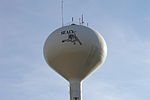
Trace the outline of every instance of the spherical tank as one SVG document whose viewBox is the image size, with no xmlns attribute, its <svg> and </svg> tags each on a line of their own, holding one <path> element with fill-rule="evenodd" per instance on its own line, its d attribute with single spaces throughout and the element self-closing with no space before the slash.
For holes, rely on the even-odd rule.
<svg viewBox="0 0 150 100">
<path fill-rule="evenodd" d="M 94 30 L 88 27 L 81 25 L 76 25 L 72 24 L 74 25 L 65 26 L 55 30 L 55 31 L 50 34 L 45 43 L 44 48 L 44 57 L 49 66 L 53 67 L 52 68 L 66 79 L 69 80 L 77 79 L 81 81 L 92 72 L 97 68 L 101 66 L 105 59 L 107 54 L 107 47 L 105 41 L 101 35 L 100 34 Z"/>
</svg>

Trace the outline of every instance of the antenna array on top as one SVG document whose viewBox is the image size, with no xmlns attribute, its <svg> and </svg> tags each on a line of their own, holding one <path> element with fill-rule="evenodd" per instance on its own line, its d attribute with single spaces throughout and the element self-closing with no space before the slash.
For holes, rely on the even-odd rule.
<svg viewBox="0 0 150 100">
<path fill-rule="evenodd" d="M 61 16 L 62 28 L 64 25 L 64 0 L 61 0 Z M 85 25 L 83 13 L 80 19 L 80 16 L 79 19 L 79 23 L 77 24 L 81 25 Z M 74 18 L 72 16 L 72 24 L 74 24 Z M 86 23 L 86 26 L 88 26 L 88 23 Z"/>
</svg>

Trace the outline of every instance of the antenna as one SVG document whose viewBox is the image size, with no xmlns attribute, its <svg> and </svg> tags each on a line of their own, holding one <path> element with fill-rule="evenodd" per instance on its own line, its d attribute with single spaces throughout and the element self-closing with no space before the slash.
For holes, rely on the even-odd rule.
<svg viewBox="0 0 150 100">
<path fill-rule="evenodd" d="M 62 20 L 61 18 L 62 22 L 62 28 L 64 26 L 64 22 L 63 13 L 63 2 L 65 1 L 62 0 L 61 3 L 61 14 Z"/>
<path fill-rule="evenodd" d="M 72 22 L 73 24 L 73 20 L 74 20 L 72 16 Z"/>
<path fill-rule="evenodd" d="M 82 19 L 81 23 L 83 24 L 84 22 L 83 17 L 83 13 L 82 15 Z"/>
</svg>

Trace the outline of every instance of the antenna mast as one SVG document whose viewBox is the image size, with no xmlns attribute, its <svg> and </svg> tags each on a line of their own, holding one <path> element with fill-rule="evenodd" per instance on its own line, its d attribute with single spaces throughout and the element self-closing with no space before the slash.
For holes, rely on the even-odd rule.
<svg viewBox="0 0 150 100">
<path fill-rule="evenodd" d="M 62 0 L 61 3 L 61 11 L 62 23 L 62 28 L 64 25 L 64 19 L 63 16 L 64 18 L 63 13 L 63 2 L 65 1 Z"/>
<path fill-rule="evenodd" d="M 83 13 L 82 15 L 82 22 L 81 20 L 82 26 L 84 24 Z"/>
</svg>

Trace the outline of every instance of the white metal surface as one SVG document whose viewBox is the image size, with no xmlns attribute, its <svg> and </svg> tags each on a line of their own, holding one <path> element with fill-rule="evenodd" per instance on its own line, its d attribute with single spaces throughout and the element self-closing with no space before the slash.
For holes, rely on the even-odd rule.
<svg viewBox="0 0 150 100">
<path fill-rule="evenodd" d="M 75 79 L 83 80 L 84 78 L 92 72 L 103 63 L 106 57 L 107 53 L 107 47 L 105 42 L 103 38 L 99 33 L 95 31 L 90 28 L 80 25 L 69 25 L 71 26 L 66 26 L 58 29 L 51 33 L 47 40 L 46 40 L 44 48 L 44 56 L 48 64 L 56 71 L 61 75 L 68 80 Z M 75 32 L 76 36 L 79 40 L 80 41 L 76 41 L 72 42 L 68 40 L 67 42 L 68 36 L 67 32 L 72 30 Z M 65 32 L 63 35 L 62 32 Z M 64 41 L 64 42 L 61 41 L 65 40 Z M 81 45 L 80 43 L 81 41 Z"/>
<path fill-rule="evenodd" d="M 44 46 L 44 56 L 48 65 L 52 67 L 52 68 L 70 82 L 70 100 L 81 100 L 81 86 L 80 86 L 83 79 L 86 77 L 102 64 L 103 64 L 104 61 L 107 55 L 107 47 L 105 41 L 101 35 L 99 33 L 88 27 L 80 25 L 68 25 L 70 26 L 65 26 L 55 30 L 55 31 L 51 33 L 49 37 L 47 39 Z"/>
<path fill-rule="evenodd" d="M 70 85 L 70 100 L 82 100 L 82 82 L 79 80 L 71 80 L 69 81 Z"/>
</svg>

